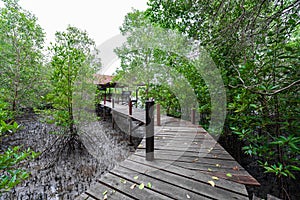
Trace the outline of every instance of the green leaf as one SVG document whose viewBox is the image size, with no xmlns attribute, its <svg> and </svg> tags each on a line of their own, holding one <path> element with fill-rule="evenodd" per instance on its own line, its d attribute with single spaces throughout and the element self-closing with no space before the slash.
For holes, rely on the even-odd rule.
<svg viewBox="0 0 300 200">
<path fill-rule="evenodd" d="M 149 182 L 148 181 L 147 186 L 148 188 L 152 188 L 152 184 Z"/>
<path fill-rule="evenodd" d="M 232 177 L 232 174 L 231 173 L 227 173 L 226 176 L 228 177 Z"/>
<path fill-rule="evenodd" d="M 145 186 L 144 183 L 141 183 L 139 186 L 140 191 L 141 190 L 144 189 Z"/>
</svg>

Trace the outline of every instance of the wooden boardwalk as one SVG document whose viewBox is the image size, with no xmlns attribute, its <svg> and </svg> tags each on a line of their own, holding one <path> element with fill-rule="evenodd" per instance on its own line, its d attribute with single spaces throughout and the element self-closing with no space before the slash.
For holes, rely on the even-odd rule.
<svg viewBox="0 0 300 200">
<path fill-rule="evenodd" d="M 145 138 L 141 143 L 135 153 L 133 154 L 108 173 L 104 174 L 99 180 L 77 199 L 81 200 L 124 199 L 197 199 L 249 199 L 245 185 L 259 185 L 259 183 L 244 169 L 202 128 L 189 122 L 170 117 L 162 116 L 161 122 L 161 126 L 155 126 L 155 157 L 154 161 L 145 161 Z M 144 111 L 134 109 L 131 116 L 128 115 L 128 107 L 116 104 L 113 109 L 109 103 L 104 106 L 112 109 L 112 111 L 139 121 L 145 123 L 145 115 Z"/>
</svg>

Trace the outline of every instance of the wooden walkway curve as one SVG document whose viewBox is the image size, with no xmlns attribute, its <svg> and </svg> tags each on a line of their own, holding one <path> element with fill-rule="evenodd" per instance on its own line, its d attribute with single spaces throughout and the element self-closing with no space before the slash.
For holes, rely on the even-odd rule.
<svg viewBox="0 0 300 200">
<path fill-rule="evenodd" d="M 112 170 L 102 176 L 95 184 L 77 198 L 79 200 L 126 199 L 210 199 L 249 199 L 245 185 L 260 185 L 257 181 L 244 169 L 202 128 L 189 122 L 170 117 L 162 116 L 161 122 L 161 126 L 155 126 L 155 161 L 145 161 L 145 138 L 134 153 Z M 110 108 L 112 104 L 108 103 L 104 106 L 113 111 L 144 123 L 145 121 L 145 115 L 144 111 L 138 110 L 133 110 L 132 115 L 128 115 L 128 106 L 115 104 L 114 108 Z"/>
</svg>

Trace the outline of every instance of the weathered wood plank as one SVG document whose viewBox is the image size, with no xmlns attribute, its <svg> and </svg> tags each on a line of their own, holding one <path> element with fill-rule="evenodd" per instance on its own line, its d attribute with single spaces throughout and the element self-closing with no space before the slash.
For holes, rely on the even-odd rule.
<svg viewBox="0 0 300 200">
<path fill-rule="evenodd" d="M 151 184 L 151 189 L 155 191 L 166 195 L 172 198 L 177 199 L 187 199 L 187 196 L 191 198 L 192 199 L 208 199 L 205 196 L 197 194 L 190 190 L 179 187 L 175 184 L 175 185 L 169 182 L 164 182 L 165 178 L 166 177 L 159 177 L 153 178 L 150 176 L 145 175 L 135 170 L 132 170 L 128 168 L 124 167 L 119 167 L 115 169 L 111 172 L 125 177 L 128 179 L 134 179 L 134 175 L 135 176 L 139 177 L 135 180 L 138 184 L 134 189 L 139 191 L 138 186 L 143 183 L 146 185 L 149 183 Z M 131 167 L 135 169 L 142 167 L 143 166 L 138 165 L 138 166 L 135 165 Z"/>
<path fill-rule="evenodd" d="M 155 159 L 159 162 L 165 163 L 169 163 L 174 166 L 181 168 L 182 171 L 189 170 L 195 171 L 207 174 L 214 176 L 218 176 L 221 178 L 239 183 L 249 185 L 260 185 L 250 174 L 237 163 L 236 164 L 229 167 L 223 165 L 218 163 L 216 164 L 207 164 L 199 162 L 194 162 L 190 163 L 186 162 L 181 162 L 170 160 L 163 160 Z M 139 154 L 134 154 L 129 158 L 133 157 L 137 160 L 136 156 L 140 157 L 138 158 L 143 160 L 143 156 L 137 155 Z M 227 176 L 228 172 L 232 175 L 231 177 Z"/>
<path fill-rule="evenodd" d="M 146 199 L 144 198 L 151 199 L 172 199 L 164 195 L 158 193 L 150 189 L 145 187 L 143 190 L 137 189 L 139 190 L 134 190 L 130 188 L 133 185 L 138 183 L 133 181 L 132 181 L 123 176 L 118 175 L 111 173 L 109 173 L 105 175 L 99 180 L 99 183 L 106 184 L 104 185 L 109 185 L 117 191 L 122 191 L 122 193 L 135 199 Z"/>
<path fill-rule="evenodd" d="M 201 152 L 198 150 L 191 150 L 189 149 L 184 151 L 180 150 L 176 150 L 171 148 L 166 149 L 164 148 L 160 148 L 162 149 L 155 148 L 155 152 L 164 152 L 169 155 L 179 156 L 183 155 L 192 157 L 199 156 L 207 158 L 218 158 L 224 160 L 234 160 L 231 156 L 223 151 L 219 151 L 213 150 L 208 153 L 204 151 L 205 152 Z M 136 151 L 136 152 L 141 151 L 139 152 L 143 152 L 145 151 L 144 148 L 139 148 Z"/>
<path fill-rule="evenodd" d="M 181 168 L 171 165 L 164 165 L 164 163 L 155 161 L 153 162 L 147 162 L 134 156 L 134 160 L 127 160 L 121 163 L 121 166 L 134 169 L 145 175 L 162 180 L 170 184 L 173 184 L 200 195 L 215 199 L 248 199 L 246 190 L 244 185 L 234 183 L 224 180 L 215 181 L 217 186 L 213 187 L 208 183 L 209 180 L 213 180 L 210 175 L 201 174 L 203 173 L 187 170 L 182 170 Z"/>
<path fill-rule="evenodd" d="M 155 159 L 160 160 L 165 160 L 183 162 L 192 163 L 203 164 L 207 164 L 214 165 L 214 166 L 218 164 L 231 168 L 233 168 L 233 167 L 237 170 L 241 171 L 245 171 L 236 161 L 232 160 L 226 160 L 215 158 L 211 158 L 201 157 L 196 155 L 191 157 L 189 155 L 189 157 L 182 155 L 178 154 L 177 156 L 168 154 L 162 151 L 158 152 L 156 152 L 155 157 Z M 136 155 L 144 156 L 144 155 L 143 151 L 136 151 Z"/>
<path fill-rule="evenodd" d="M 106 195 L 108 199 L 117 199 L 115 200 L 122 199 L 132 199 L 132 198 L 121 193 L 121 192 L 114 189 L 109 186 L 103 185 L 105 184 L 95 183 L 84 193 L 84 196 L 88 196 L 90 198 L 87 200 L 100 200 L 104 199 L 105 194 Z"/>
</svg>

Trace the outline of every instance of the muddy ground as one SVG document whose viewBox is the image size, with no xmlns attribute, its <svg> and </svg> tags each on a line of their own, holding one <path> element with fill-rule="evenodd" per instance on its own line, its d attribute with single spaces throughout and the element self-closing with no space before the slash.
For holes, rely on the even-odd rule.
<svg viewBox="0 0 300 200">
<path fill-rule="evenodd" d="M 32 173 L 30 178 L 9 192 L 2 195 L 1 200 L 62 200 L 73 199 L 82 193 L 99 178 L 102 174 L 111 169 L 119 162 L 128 157 L 130 153 L 134 151 L 134 146 L 129 144 L 128 136 L 117 129 L 112 130 L 110 120 L 96 122 L 85 129 L 85 133 L 81 133 L 81 139 L 86 148 L 76 146 L 75 150 L 71 150 L 67 148 L 61 135 L 52 132 L 58 131 L 58 127 L 41 122 L 38 116 L 32 116 L 28 118 L 19 120 L 19 124 L 23 127 L 15 134 L 5 138 L 1 143 L 1 149 L 3 150 L 10 146 L 16 146 L 21 145 L 25 148 L 29 147 L 37 152 L 46 152 L 36 160 L 30 162 L 23 167 Z M 135 141 L 136 145 L 139 141 Z"/>
</svg>

